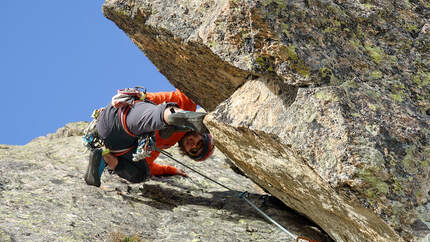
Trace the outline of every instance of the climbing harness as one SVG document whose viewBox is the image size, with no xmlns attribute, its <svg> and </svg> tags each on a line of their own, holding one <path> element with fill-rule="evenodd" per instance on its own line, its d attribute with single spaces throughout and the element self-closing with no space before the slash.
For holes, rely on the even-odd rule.
<svg viewBox="0 0 430 242">
<path fill-rule="evenodd" d="M 126 117 L 132 105 L 145 100 L 146 96 L 146 88 L 138 86 L 133 88 L 127 88 L 118 90 L 116 95 L 113 96 L 111 102 L 112 106 L 119 109 L 118 120 L 122 127 L 125 132 L 132 137 L 137 137 L 133 133 L 128 130 L 126 123 Z M 93 111 L 91 116 L 93 119 L 85 130 L 82 138 L 84 146 L 92 151 L 98 148 L 104 147 L 104 141 L 98 137 L 97 128 L 97 121 L 100 114 L 105 108 L 101 108 Z M 127 153 L 136 146 L 132 146 L 125 149 L 117 150 L 111 150 L 111 153 L 116 156 L 120 156 Z"/>
<path fill-rule="evenodd" d="M 244 200 L 267 220 L 275 225 L 290 236 L 294 238 L 296 242 L 304 241 L 313 242 L 318 242 L 301 236 L 297 236 L 292 233 L 286 229 L 281 225 L 265 213 L 254 204 L 248 198 L 249 193 L 246 191 L 239 194 L 238 193 L 238 197 Z M 224 185 L 209 177 L 205 175 L 193 168 L 181 162 L 175 158 L 169 153 L 167 151 L 161 150 L 159 152 L 183 166 L 189 169 L 203 177 L 209 180 L 230 191 L 235 192 L 237 192 L 236 191 Z"/>
<path fill-rule="evenodd" d="M 127 126 L 126 119 L 128 113 L 133 105 L 137 103 L 145 100 L 146 96 L 146 89 L 138 86 L 139 87 L 132 88 L 120 89 L 117 93 L 112 99 L 111 103 L 113 107 L 118 108 L 119 108 L 119 113 L 118 117 L 121 124 L 125 132 L 129 135 L 133 137 L 137 136 L 131 132 L 128 128 Z M 140 90 L 138 89 L 142 89 L 142 91 Z"/>
</svg>

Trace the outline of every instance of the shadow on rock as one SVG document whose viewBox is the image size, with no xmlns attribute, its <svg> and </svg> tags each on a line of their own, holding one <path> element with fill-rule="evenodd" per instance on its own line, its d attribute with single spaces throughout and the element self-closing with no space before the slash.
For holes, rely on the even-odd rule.
<svg viewBox="0 0 430 242">
<path fill-rule="evenodd" d="M 181 187 L 182 190 L 164 187 L 160 185 L 144 184 L 136 190 L 131 189 L 120 193 L 127 200 L 144 204 L 160 210 L 168 210 L 173 212 L 175 208 L 182 207 L 186 207 L 185 210 L 193 211 L 194 210 L 204 210 L 204 208 L 192 206 L 202 206 L 216 210 L 216 212 L 211 212 L 214 216 L 226 221 L 239 222 L 243 219 L 249 219 L 267 222 L 260 214 L 238 196 L 242 193 L 236 190 L 228 191 L 216 191 L 206 192 L 201 189 L 194 189 L 188 190 L 184 187 Z M 270 196 L 262 196 L 261 194 L 249 193 L 247 198 L 269 216 L 286 228 L 294 230 L 307 231 L 307 234 L 324 234 L 320 228 L 310 220 L 284 205 L 284 204 L 274 197 Z M 327 235 L 322 241 L 332 241 Z"/>
</svg>

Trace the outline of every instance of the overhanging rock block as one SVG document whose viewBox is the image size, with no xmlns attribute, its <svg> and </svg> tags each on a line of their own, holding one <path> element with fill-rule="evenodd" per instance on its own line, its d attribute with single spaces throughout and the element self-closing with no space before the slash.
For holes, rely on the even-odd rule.
<svg viewBox="0 0 430 242">
<path fill-rule="evenodd" d="M 217 147 L 224 153 L 231 157 L 235 163 L 239 167 L 255 181 L 294 209 L 304 214 L 317 223 L 337 241 L 370 241 L 401 240 L 394 230 L 369 209 L 363 207 L 354 196 L 348 196 L 340 192 L 327 181 L 327 177 L 312 166 L 306 156 L 299 154 L 298 144 L 289 144 L 287 139 L 283 137 L 292 126 L 300 127 L 300 124 L 288 122 L 293 121 L 312 123 L 314 119 L 319 121 L 322 119 L 316 117 L 299 120 L 289 117 L 289 109 L 295 109 L 286 105 L 284 99 L 273 93 L 273 84 L 268 84 L 271 80 L 263 79 L 248 82 L 239 89 L 225 102 L 220 105 L 208 118 L 208 124 L 212 127 L 211 131 L 217 138 Z M 313 98 L 319 100 L 310 94 L 299 91 L 295 105 L 303 107 L 303 116 L 309 111 L 305 108 L 313 108 L 312 104 L 303 102 Z M 328 139 L 338 139 L 344 135 L 341 129 L 335 133 L 331 133 L 326 136 L 320 136 L 320 142 L 324 142 Z M 311 135 L 311 130 L 305 130 L 306 125 L 302 125 L 302 130 L 295 131 L 306 136 Z M 333 115 L 330 119 L 340 118 L 341 114 L 334 107 Z M 335 151 L 343 144 L 339 144 L 333 150 L 333 156 L 343 151 Z M 311 111 L 309 117 L 315 114 Z M 322 160 L 328 163 L 332 160 Z M 322 167 L 318 169 L 325 171 Z"/>
<path fill-rule="evenodd" d="M 363 3 L 354 0 L 338 1 L 270 1 L 209 0 L 195 1 L 163 0 L 107 0 L 103 8 L 104 14 L 118 25 L 145 54 L 172 84 L 183 91 L 206 110 L 211 112 L 206 121 L 217 142 L 217 147 L 225 153 L 251 178 L 285 203 L 315 221 L 336 241 L 418 241 L 429 237 L 430 213 L 429 199 L 430 181 L 430 57 L 429 4 L 424 1 L 375 1 Z"/>
</svg>

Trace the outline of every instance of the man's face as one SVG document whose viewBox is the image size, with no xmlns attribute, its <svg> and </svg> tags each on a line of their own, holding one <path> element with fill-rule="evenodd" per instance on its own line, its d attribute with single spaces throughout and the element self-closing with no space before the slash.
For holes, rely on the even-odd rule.
<svg viewBox="0 0 430 242">
<path fill-rule="evenodd" d="M 192 156 L 196 156 L 200 155 L 203 150 L 203 136 L 198 133 L 194 132 L 185 136 L 183 142 L 183 147 L 186 153 Z"/>
</svg>

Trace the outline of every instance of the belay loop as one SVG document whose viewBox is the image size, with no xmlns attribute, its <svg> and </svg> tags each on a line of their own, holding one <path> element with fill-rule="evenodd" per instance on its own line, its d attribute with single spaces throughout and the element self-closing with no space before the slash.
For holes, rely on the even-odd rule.
<svg viewBox="0 0 430 242">
<path fill-rule="evenodd" d="M 138 162 L 148 157 L 151 157 L 151 152 L 154 151 L 159 151 L 161 150 L 156 147 L 156 139 L 154 133 L 152 133 L 145 136 L 140 137 L 139 140 L 137 150 L 135 154 L 133 154 L 133 160 L 134 162 Z"/>
</svg>

